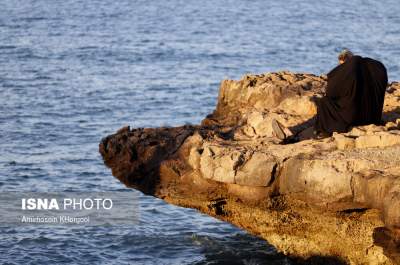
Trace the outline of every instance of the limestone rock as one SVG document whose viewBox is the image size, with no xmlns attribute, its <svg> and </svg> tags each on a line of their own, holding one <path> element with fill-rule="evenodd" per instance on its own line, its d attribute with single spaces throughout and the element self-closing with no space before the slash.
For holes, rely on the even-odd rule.
<svg viewBox="0 0 400 265">
<path fill-rule="evenodd" d="M 99 149 L 106 165 L 112 169 L 112 174 L 128 186 L 178 205 L 195 208 L 205 213 L 230 222 L 261 236 L 286 254 L 307 260 L 316 253 L 322 256 L 337 257 L 351 264 L 392 264 L 400 254 L 400 206 L 400 83 L 394 82 L 387 88 L 382 119 L 385 125 L 354 126 L 348 133 L 336 134 L 329 138 L 318 140 L 307 140 L 292 144 L 281 145 L 272 133 L 271 121 L 275 118 L 294 133 L 310 132 L 316 110 L 312 97 L 321 97 L 326 87 L 326 76 L 283 72 L 247 75 L 240 80 L 224 80 L 221 84 L 216 109 L 202 121 L 201 125 L 172 128 L 142 128 L 132 129 L 125 127 L 101 141 Z"/>
<path fill-rule="evenodd" d="M 279 186 L 281 194 L 294 194 L 299 197 L 309 201 L 318 202 L 332 202 L 344 200 L 352 197 L 351 180 L 352 177 L 347 170 L 348 166 L 348 161 L 322 160 L 307 160 L 299 158 L 291 158 L 284 163 L 280 177 Z"/>
<path fill-rule="evenodd" d="M 355 139 L 355 144 L 356 148 L 364 148 L 379 147 L 381 148 L 400 144 L 400 131 L 392 131 L 388 132 L 377 132 L 373 134 L 361 136 Z"/>
<path fill-rule="evenodd" d="M 200 171 L 204 178 L 210 179 L 221 182 L 231 183 L 235 183 L 235 172 L 236 166 L 240 161 L 242 154 L 239 150 L 226 150 L 222 147 L 218 146 L 205 146 L 202 154 L 200 160 Z"/>
<path fill-rule="evenodd" d="M 354 138 L 345 136 L 346 135 L 334 133 L 334 136 L 333 136 L 336 142 L 337 146 L 338 149 L 342 150 L 351 149 L 355 148 L 355 142 Z"/>
<path fill-rule="evenodd" d="M 353 180 L 354 198 L 355 201 L 364 203 L 371 207 L 380 208 L 383 210 L 383 214 L 386 225 L 390 227 L 400 227 L 400 175 L 395 176 L 386 174 L 381 171 L 372 170 L 355 176 Z"/>
<path fill-rule="evenodd" d="M 223 146 L 208 145 L 206 144 L 200 158 L 200 170 L 202 177 L 220 182 L 250 186 L 268 186 L 268 185 L 273 177 L 277 163 L 274 157 L 265 153 L 254 151 L 250 152 L 243 150 L 231 148 L 227 148 Z"/>
<path fill-rule="evenodd" d="M 398 124 L 395 122 L 387 122 L 385 125 L 385 127 L 389 130 L 399 129 Z"/>
<path fill-rule="evenodd" d="M 237 170 L 235 179 L 235 183 L 240 185 L 251 186 L 268 186 L 273 179 L 276 172 L 277 162 L 273 156 L 260 152 L 254 152 L 251 157 L 244 161 L 242 166 Z"/>
<path fill-rule="evenodd" d="M 281 111 L 292 115 L 305 116 L 312 116 L 316 114 L 317 113 L 317 109 L 315 104 L 311 99 L 311 97 L 307 96 L 293 96 L 295 97 L 287 98 L 280 103 L 278 107 Z"/>
</svg>

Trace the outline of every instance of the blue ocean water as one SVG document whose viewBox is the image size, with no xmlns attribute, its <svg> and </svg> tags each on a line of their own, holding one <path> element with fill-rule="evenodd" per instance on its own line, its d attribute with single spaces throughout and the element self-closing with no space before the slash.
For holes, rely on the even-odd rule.
<svg viewBox="0 0 400 265">
<path fill-rule="evenodd" d="M 361 55 L 380 59 L 387 67 L 390 80 L 400 80 L 400 6 L 397 0 L 374 1 L 370 0 L 284 1 L 261 0 L 247 1 L 222 0 L 218 1 L 171 0 L 159 1 L 129 0 L 112 1 L 56 0 L 0 0 L 0 191 L 98 191 L 125 190 L 124 186 L 112 177 L 110 170 L 103 165 L 98 149 L 99 140 L 123 126 L 140 127 L 172 126 L 198 122 L 215 108 L 220 80 L 228 78 L 237 79 L 247 73 L 287 70 L 319 74 L 325 73 L 335 66 L 337 53 L 341 48 L 346 47 Z M 15 264 L 286 264 L 294 264 L 288 258 L 280 255 L 267 243 L 229 225 L 191 210 L 170 206 L 157 199 L 138 194 L 140 219 L 136 226 L 106 227 L 19 227 L 0 225 L 0 263 Z"/>
</svg>

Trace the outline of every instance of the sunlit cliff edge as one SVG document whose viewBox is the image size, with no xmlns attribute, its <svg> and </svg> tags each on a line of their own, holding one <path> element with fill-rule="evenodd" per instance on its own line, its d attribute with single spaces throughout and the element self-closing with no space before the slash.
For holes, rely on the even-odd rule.
<svg viewBox="0 0 400 265">
<path fill-rule="evenodd" d="M 326 86 L 325 76 L 279 72 L 244 76 L 240 81 L 222 80 L 216 110 L 204 119 L 200 125 L 192 126 L 132 129 L 125 127 L 101 140 L 99 149 L 106 165 L 112 170 L 112 174 L 126 185 L 176 205 L 197 209 L 202 212 L 233 224 L 265 239 L 283 253 L 306 263 L 325 264 L 400 264 L 400 83 L 394 82 L 389 85 L 386 92 L 382 125 L 370 125 L 351 128 L 350 132 L 318 140 L 306 140 L 291 144 L 282 144 L 272 135 L 271 120 L 275 118 L 294 132 L 298 132 L 310 126 L 317 109 L 310 97 L 322 95 Z"/>
</svg>

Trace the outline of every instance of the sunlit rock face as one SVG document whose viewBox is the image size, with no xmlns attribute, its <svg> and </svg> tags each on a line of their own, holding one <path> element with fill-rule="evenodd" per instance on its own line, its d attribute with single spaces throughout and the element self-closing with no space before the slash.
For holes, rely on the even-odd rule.
<svg viewBox="0 0 400 265">
<path fill-rule="evenodd" d="M 281 72 L 256 75 L 246 75 L 240 81 L 222 80 L 216 110 L 204 119 L 200 125 L 171 128 L 122 128 L 118 132 L 103 139 L 100 144 L 100 151 L 107 166 L 111 168 L 113 175 L 129 186 L 177 205 L 194 208 L 232 223 L 264 238 L 284 253 L 306 261 L 318 258 L 336 261 L 340 264 L 395 264 L 400 262 L 400 84 L 395 82 L 389 85 L 386 93 L 382 125 L 355 126 L 349 132 L 318 140 L 312 139 L 284 145 L 273 136 L 271 120 L 276 119 L 294 133 L 301 132 L 312 126 L 316 108 L 312 97 L 322 97 L 326 86 L 326 78 L 321 76 Z"/>
</svg>

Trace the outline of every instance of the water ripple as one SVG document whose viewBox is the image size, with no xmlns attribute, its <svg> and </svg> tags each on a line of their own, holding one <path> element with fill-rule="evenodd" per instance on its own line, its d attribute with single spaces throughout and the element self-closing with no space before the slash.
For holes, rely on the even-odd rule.
<svg viewBox="0 0 400 265">
<path fill-rule="evenodd" d="M 338 0 L 318 1 L 247 1 L 188 1 L 178 0 L 150 2 L 144 0 L 98 1 L 3 0 L 0 12 L 0 136 L 0 191 L 97 191 L 125 189 L 104 166 L 98 153 L 98 144 L 101 138 L 126 125 L 137 127 L 171 126 L 198 123 L 215 107 L 220 79 L 228 78 L 237 79 L 246 73 L 259 73 L 284 69 L 303 72 L 325 73 L 335 66 L 337 53 L 344 46 L 359 54 L 381 59 L 388 68 L 390 80 L 400 80 L 400 31 L 399 6 L 397 0 L 388 0 L 384 3 L 360 0 L 343 2 Z M 131 227 L 0 227 L 0 263 L 11 264 L 100 264 L 294 264 L 285 257 L 280 255 L 266 242 L 240 231 L 234 227 L 190 210 L 170 206 L 159 200 L 139 194 L 141 216 L 139 225 Z"/>
</svg>

